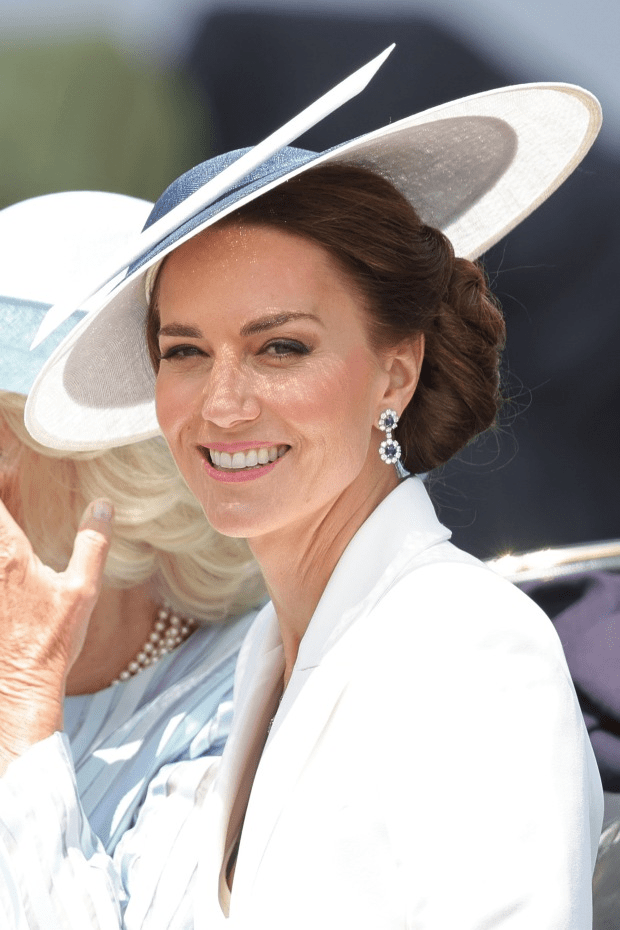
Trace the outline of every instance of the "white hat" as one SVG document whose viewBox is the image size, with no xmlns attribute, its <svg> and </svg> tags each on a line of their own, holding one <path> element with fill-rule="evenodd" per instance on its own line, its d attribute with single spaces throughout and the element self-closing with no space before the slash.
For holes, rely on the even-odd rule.
<svg viewBox="0 0 620 930">
<path fill-rule="evenodd" d="M 55 193 L 22 201 L 0 211 L 0 390 L 27 395 L 41 367 L 58 344 L 85 315 L 80 308 L 44 343 L 31 352 L 30 345 L 47 311 L 66 291 L 67 283 L 89 270 L 93 274 L 103 258 L 109 257 L 140 230 L 153 205 L 147 201 L 113 193 L 83 191 Z"/>
<path fill-rule="evenodd" d="M 438 227 L 449 237 L 457 255 L 471 259 L 480 255 L 542 203 L 578 165 L 594 141 L 601 124 L 600 104 L 589 92 L 573 85 L 541 83 L 502 88 L 471 96 L 420 113 L 318 154 L 285 146 L 276 151 L 267 143 L 286 136 L 288 125 L 259 146 L 210 159 L 177 179 L 157 201 L 142 236 L 118 263 L 128 274 L 111 289 L 104 275 L 98 284 L 103 285 L 92 301 L 96 305 L 53 354 L 36 381 L 26 408 L 26 424 L 33 436 L 46 445 L 67 450 L 83 450 L 123 444 L 150 436 L 158 431 L 154 405 L 154 375 L 144 339 L 147 304 L 145 279 L 150 269 L 168 253 L 233 210 L 313 166 L 340 162 L 365 166 L 388 178 L 409 199 L 425 223 Z M 293 121 L 299 134 L 309 127 L 300 117 Z"/>
</svg>

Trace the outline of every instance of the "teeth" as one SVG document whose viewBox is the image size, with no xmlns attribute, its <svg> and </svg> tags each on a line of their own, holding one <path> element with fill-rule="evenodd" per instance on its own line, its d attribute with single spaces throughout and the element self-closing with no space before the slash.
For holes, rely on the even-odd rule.
<svg viewBox="0 0 620 930">
<path fill-rule="evenodd" d="M 288 449 L 286 445 L 268 447 L 262 447 L 258 449 L 251 449 L 244 452 L 236 452 L 231 455 L 230 453 L 209 449 L 209 455 L 212 463 L 217 467 L 224 469 L 238 469 L 250 468 L 276 461 L 278 458 L 283 456 Z"/>
</svg>

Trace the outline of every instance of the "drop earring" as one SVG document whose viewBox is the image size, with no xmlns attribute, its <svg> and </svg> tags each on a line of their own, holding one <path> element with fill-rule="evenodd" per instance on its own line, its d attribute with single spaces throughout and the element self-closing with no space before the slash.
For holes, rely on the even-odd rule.
<svg viewBox="0 0 620 930">
<path fill-rule="evenodd" d="M 399 418 L 398 414 L 393 409 L 387 409 L 381 413 L 378 423 L 378 428 L 382 431 L 386 433 L 386 439 L 382 441 L 379 447 L 380 458 L 388 465 L 397 464 L 401 457 L 401 448 L 399 443 L 393 438 L 392 433 L 398 424 Z"/>
</svg>

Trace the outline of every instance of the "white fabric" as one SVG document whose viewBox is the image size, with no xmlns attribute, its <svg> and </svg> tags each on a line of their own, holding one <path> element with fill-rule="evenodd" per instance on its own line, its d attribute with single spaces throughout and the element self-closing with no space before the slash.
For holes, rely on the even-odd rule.
<svg viewBox="0 0 620 930">
<path fill-rule="evenodd" d="M 68 277 L 72 282 L 90 279 L 103 263 L 138 235 L 153 206 L 151 202 L 116 193 L 93 191 L 63 191 L 31 198 L 11 205 L 0 211 L 0 296 L 18 298 L 28 303 L 51 305 L 65 295 Z"/>
<path fill-rule="evenodd" d="M 219 903 L 220 874 L 231 811 L 233 834 L 245 811 L 234 802 L 248 756 L 259 752 L 276 700 L 283 663 L 279 630 L 270 605 L 260 613 L 240 653 L 235 681 L 235 712 L 231 734 L 219 767 L 203 759 L 166 767 L 152 782 L 135 829 L 125 833 L 111 861 L 95 839 L 77 801 L 70 762 L 57 735 L 32 748 L 0 781 L 0 927 L 8 930 L 308 930 L 591 930 L 590 880 L 602 818 L 602 791 L 595 762 L 557 636 L 549 620 L 519 590 L 449 544 L 419 479 L 408 479 L 377 509 L 348 546 L 313 617 L 258 768 L 244 824 L 228 920 Z"/>
<path fill-rule="evenodd" d="M 87 302 L 51 339 L 31 352 L 30 346 L 47 310 L 66 291 L 67 281 L 76 282 L 92 275 L 102 261 L 132 239 L 143 226 L 153 206 L 150 202 L 119 194 L 89 191 L 65 191 L 40 196 L 16 203 L 0 211 L 0 391 L 28 394 L 41 368 L 57 345 L 90 307 Z"/>
<path fill-rule="evenodd" d="M 338 565 L 311 622 L 259 764 L 243 826 L 228 920 L 218 902 L 222 856 L 244 812 L 234 805 L 248 758 L 260 745 L 284 667 L 277 621 L 270 605 L 260 614 L 244 645 L 237 665 L 233 728 L 203 816 L 204 843 L 196 904 L 196 930 L 268 928 L 272 930 L 406 930 L 591 930 L 591 879 L 602 818 L 602 791 L 597 768 L 557 635 L 547 617 L 516 588 L 447 542 L 448 532 L 438 523 L 421 482 L 410 478 L 386 499 L 356 535 Z"/>
<path fill-rule="evenodd" d="M 64 735 L 57 734 L 35 746 L 12 765 L 0 783 L 0 927 L 4 930 L 70 930 L 100 930 L 122 926 L 180 930 L 190 930 L 193 924 L 191 906 L 199 844 L 195 831 L 198 820 L 194 815 L 211 770 L 224 745 L 232 718 L 232 681 L 239 648 L 255 612 L 227 626 L 200 628 L 180 647 L 134 678 L 93 695 L 66 698 Z"/>
</svg>

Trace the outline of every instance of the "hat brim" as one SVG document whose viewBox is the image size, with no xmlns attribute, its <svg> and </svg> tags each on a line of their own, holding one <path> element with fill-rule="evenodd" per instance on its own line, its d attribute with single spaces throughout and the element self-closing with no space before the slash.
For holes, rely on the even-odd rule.
<svg viewBox="0 0 620 930">
<path fill-rule="evenodd" d="M 240 187 L 180 225 L 176 232 L 142 257 L 121 282 L 104 288 L 90 300 L 90 313 L 56 349 L 36 380 L 26 408 L 26 428 L 41 442 L 55 448 L 77 451 L 121 445 L 150 437 L 159 431 L 154 408 L 155 377 L 147 351 L 144 332 L 147 304 L 144 278 L 150 267 L 189 239 L 262 194 L 310 168 L 336 162 L 366 166 L 387 178 L 410 200 L 423 221 L 444 231 L 459 256 L 475 259 L 524 219 L 568 177 L 588 151 L 601 126 L 599 101 L 582 88 L 564 84 L 526 84 L 481 93 L 419 113 L 313 157 L 311 153 L 292 169 L 286 167 L 261 183 Z"/>
<path fill-rule="evenodd" d="M 29 347 L 47 311 L 65 292 L 68 280 L 73 280 L 97 269 L 101 260 L 118 249 L 120 242 L 127 241 L 140 229 L 153 206 L 147 201 L 115 193 L 88 191 L 69 191 L 39 196 L 13 204 L 0 211 L 0 338 L 0 391 L 27 395 L 40 370 L 53 351 L 87 312 L 88 304 L 80 308 L 45 342 L 32 351 Z"/>
</svg>

